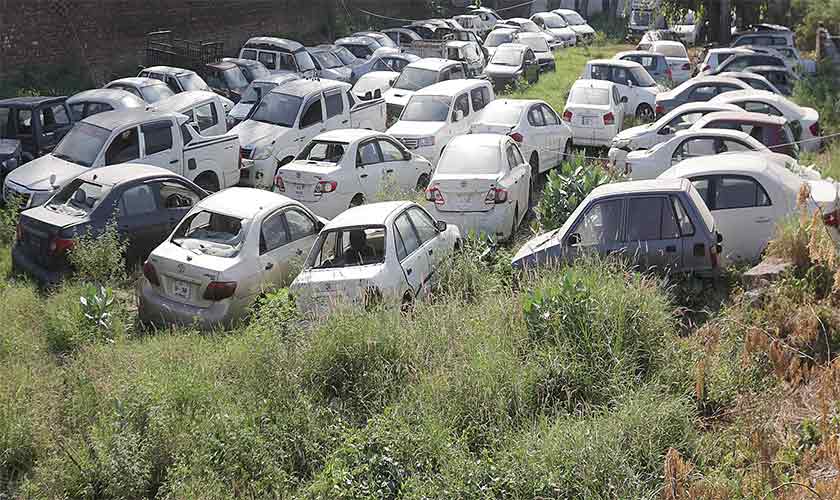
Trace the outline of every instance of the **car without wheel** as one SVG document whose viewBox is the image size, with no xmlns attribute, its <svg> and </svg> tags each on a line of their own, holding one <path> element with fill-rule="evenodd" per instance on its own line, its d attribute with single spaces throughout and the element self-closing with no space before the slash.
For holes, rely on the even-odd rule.
<svg viewBox="0 0 840 500">
<path fill-rule="evenodd" d="M 711 212 L 725 243 L 724 259 L 729 262 L 758 260 L 770 241 L 776 234 L 777 225 L 786 219 L 801 213 L 799 198 L 803 185 L 807 185 L 809 195 L 806 201 L 808 214 L 819 210 L 826 228 L 835 242 L 840 242 L 840 207 L 837 196 L 838 186 L 833 180 L 821 179 L 819 172 L 807 167 L 798 166 L 789 156 L 772 153 L 739 153 L 686 160 L 672 167 L 660 176 L 661 179 L 683 178 L 691 181 Z"/>
<path fill-rule="evenodd" d="M 578 43 L 590 43 L 594 41 L 596 32 L 586 21 L 580 14 L 573 10 L 565 9 L 557 9 L 552 11 L 552 12 L 561 16 L 568 25 L 576 34 L 576 39 Z"/>
<path fill-rule="evenodd" d="M 589 80 L 602 80 L 614 83 L 621 97 L 628 98 L 624 102 L 625 115 L 634 116 L 641 121 L 652 121 L 654 117 L 654 109 L 657 98 L 662 89 L 644 68 L 638 63 L 631 61 L 612 59 L 589 60 L 585 66 L 581 78 Z"/>
<path fill-rule="evenodd" d="M 661 93 L 656 96 L 654 108 L 657 118 L 686 103 L 701 102 L 707 102 L 719 95 L 730 92 L 741 90 L 755 91 L 748 84 L 738 79 L 715 76 L 694 77 L 675 88 Z"/>
<path fill-rule="evenodd" d="M 347 210 L 333 220 L 321 231 L 306 260 L 303 270 L 290 287 L 300 309 L 310 315 L 319 316 L 337 308 L 352 306 L 371 307 L 382 303 L 398 305 L 407 309 L 437 285 L 441 266 L 461 244 L 461 236 L 457 227 L 436 220 L 417 204 L 405 200 L 364 205 Z"/>
<path fill-rule="evenodd" d="M 55 285 L 74 272 L 67 257 L 80 237 L 99 237 L 112 223 L 126 244 L 126 262 L 129 268 L 142 262 L 155 246 L 164 240 L 190 209 L 208 193 L 183 177 L 158 167 L 135 164 L 122 164 L 87 171 L 69 182 L 44 205 L 22 212 L 16 241 L 12 250 L 12 265 L 15 272 L 25 273 L 43 286 Z"/>
<path fill-rule="evenodd" d="M 559 229 L 537 236 L 520 248 L 512 260 L 514 268 L 536 271 L 542 267 L 550 267 L 570 263 L 587 255 L 609 256 L 616 254 L 624 256 L 643 270 L 653 269 L 670 272 L 714 273 L 719 267 L 719 256 L 722 251 L 720 235 L 716 231 L 715 221 L 697 190 L 686 179 L 658 179 L 652 180 L 611 183 L 597 187 L 586 197 Z"/>
<path fill-rule="evenodd" d="M 199 90 L 206 91 L 212 91 L 209 85 L 194 71 L 186 69 L 167 66 L 155 66 L 151 67 L 143 68 L 137 76 L 139 78 L 150 78 L 164 82 L 174 93 Z"/>
<path fill-rule="evenodd" d="M 274 190 L 299 202 L 320 216 L 332 218 L 349 208 L 374 200 L 383 191 L 396 189 L 400 192 L 420 191 L 427 186 L 432 172 L 432 166 L 429 161 L 408 151 L 401 143 L 392 137 L 379 132 L 356 129 L 346 129 L 322 133 L 311 141 L 292 162 L 279 168 L 275 177 Z"/>
<path fill-rule="evenodd" d="M 545 31 L 551 34 L 565 46 L 568 47 L 576 45 L 577 39 L 576 33 L 561 16 L 553 12 L 541 12 L 533 15 L 530 19 L 538 26 Z"/>
<path fill-rule="evenodd" d="M 316 216 L 300 204 L 281 195 L 263 190 L 236 187 L 212 195 L 195 205 L 167 239 L 151 252 L 143 267 L 144 276 L 138 287 L 140 321 L 153 323 L 195 325 L 205 328 L 232 324 L 246 316 L 254 302 L 263 292 L 287 285 L 294 277 L 292 272 L 296 260 L 301 262 L 327 221 Z"/>
<path fill-rule="evenodd" d="M 594 146 L 605 147 L 610 145 L 614 137 L 620 132 L 624 118 L 624 106 L 627 100 L 626 96 L 620 96 L 616 85 L 608 81 L 579 79 L 573 83 L 563 112 L 562 119 L 571 129 L 574 145 L 583 146 Z"/>
<path fill-rule="evenodd" d="M 399 117 L 411 97 L 418 91 L 429 86 L 443 81 L 465 79 L 466 75 L 464 67 L 460 62 L 446 59 L 434 58 L 424 58 L 415 61 L 407 65 L 393 83 L 392 88 L 384 93 L 384 97 L 387 107 L 388 125 L 394 124 Z"/>
<path fill-rule="evenodd" d="M 261 63 L 255 60 L 236 58 L 223 58 L 221 62 L 229 62 L 238 66 L 245 77 L 247 82 L 250 83 L 257 79 L 269 77 L 271 74 L 267 68 Z"/>
<path fill-rule="evenodd" d="M 20 152 L 20 159 L 23 164 L 51 152 L 72 127 L 74 121 L 72 112 L 67 103 L 67 97 L 19 97 L 0 100 L 0 139 L 5 141 L 8 149 Z"/>
<path fill-rule="evenodd" d="M 427 210 L 438 219 L 457 226 L 463 234 L 473 233 L 504 241 L 514 237 L 529 208 L 533 189 L 530 165 L 526 162 L 514 140 L 508 135 L 479 133 L 460 136 L 452 140 L 437 165 L 426 192 Z"/>
</svg>

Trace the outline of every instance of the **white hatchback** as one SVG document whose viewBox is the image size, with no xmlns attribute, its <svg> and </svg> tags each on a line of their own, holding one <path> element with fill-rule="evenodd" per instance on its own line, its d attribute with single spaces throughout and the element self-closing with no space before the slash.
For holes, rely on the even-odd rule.
<svg viewBox="0 0 840 500">
<path fill-rule="evenodd" d="M 320 316 L 337 307 L 348 306 L 370 306 L 380 302 L 410 306 L 417 299 L 426 295 L 437 282 L 439 267 L 461 245 L 459 228 L 435 220 L 423 208 L 410 201 L 377 203 L 353 208 L 341 214 L 323 229 L 308 255 L 303 270 L 290 287 L 301 310 L 313 316 Z"/>
<path fill-rule="evenodd" d="M 392 190 L 403 192 L 414 190 L 420 191 L 427 186 L 432 173 L 432 166 L 429 161 L 408 151 L 403 144 L 390 136 L 379 132 L 357 129 L 344 129 L 324 133 L 317 136 L 300 152 L 294 161 L 278 168 L 274 183 L 276 191 L 301 203 L 320 216 L 331 218 L 351 207 L 375 200 L 379 194 Z"/>
<path fill-rule="evenodd" d="M 444 153 L 426 190 L 427 210 L 439 219 L 457 225 L 463 234 L 473 232 L 496 239 L 508 239 L 513 237 L 528 211 L 532 187 L 531 167 L 525 161 L 514 140 L 509 136 L 497 134 L 471 134 L 454 138 Z"/>
<path fill-rule="evenodd" d="M 572 133 L 574 145 L 583 146 L 609 146 L 616 135 L 620 132 L 624 118 L 624 105 L 627 101 L 626 96 L 620 96 L 616 85 L 610 82 L 602 80 L 589 80 L 581 79 L 574 82 L 570 91 L 562 117 L 563 121 L 568 124 Z"/>
<path fill-rule="evenodd" d="M 675 41 L 664 41 L 659 41 L 653 42 L 649 50 L 664 55 L 672 72 L 672 78 L 675 83 L 679 84 L 684 82 L 691 78 L 692 70 L 691 62 L 685 46 L 681 42 Z"/>
<path fill-rule="evenodd" d="M 557 166 L 571 154 L 572 142 L 572 132 L 568 125 L 562 121 L 554 109 L 544 101 L 524 99 L 498 99 L 485 106 L 481 119 L 472 125 L 471 133 L 495 133 L 508 135 L 516 141 L 523 155 L 531 166 L 532 177 L 536 178 L 537 175 Z"/>
<path fill-rule="evenodd" d="M 172 235 L 151 253 L 143 268 L 144 277 L 139 284 L 139 313 L 141 320 L 155 323 L 196 325 L 207 328 L 232 323 L 244 317 L 255 300 L 264 290 L 283 286 L 291 280 L 294 260 L 301 262 L 327 220 L 317 217 L 302 205 L 281 195 L 264 190 L 237 187 L 224 190 L 198 202 L 176 228 Z"/>
</svg>

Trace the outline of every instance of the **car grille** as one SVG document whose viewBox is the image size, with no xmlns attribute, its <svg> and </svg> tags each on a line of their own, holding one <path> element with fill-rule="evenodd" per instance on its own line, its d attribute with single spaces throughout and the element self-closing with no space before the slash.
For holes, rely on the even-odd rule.
<svg viewBox="0 0 840 500">
<path fill-rule="evenodd" d="M 27 206 L 29 202 L 30 197 L 30 193 L 21 193 L 13 189 L 6 185 L 3 192 L 3 201 L 6 203 L 11 203 L 13 199 L 17 201 L 21 209 Z"/>
<path fill-rule="evenodd" d="M 397 138 L 407 149 L 412 150 L 417 149 L 419 146 L 419 139 L 415 138 Z"/>
<path fill-rule="evenodd" d="M 250 148 L 240 148 L 240 154 L 241 158 L 246 159 L 251 159 L 253 152 L 254 148 L 252 147 L 248 147 Z"/>
</svg>

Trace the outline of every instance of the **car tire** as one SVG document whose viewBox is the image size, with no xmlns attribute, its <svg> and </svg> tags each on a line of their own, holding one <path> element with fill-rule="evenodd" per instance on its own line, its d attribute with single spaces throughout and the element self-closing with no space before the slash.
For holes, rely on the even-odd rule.
<svg viewBox="0 0 840 500">
<path fill-rule="evenodd" d="M 569 162 L 571 159 L 573 152 L 573 147 L 572 140 L 571 138 L 566 141 L 564 148 L 563 161 L 564 162 Z"/>
<path fill-rule="evenodd" d="M 354 196 L 351 201 L 349 207 L 350 208 L 356 207 L 365 204 L 365 199 L 363 195 L 359 193 Z"/>
<path fill-rule="evenodd" d="M 407 291 L 403 296 L 400 307 L 400 312 L 404 315 L 409 315 L 413 312 L 414 308 L 415 299 L 414 294 L 409 291 Z"/>
<path fill-rule="evenodd" d="M 424 173 L 419 177 L 417 182 L 416 189 L 418 191 L 423 191 L 428 187 L 430 180 L 429 175 Z"/>
<path fill-rule="evenodd" d="M 653 110 L 648 104 L 644 103 L 637 108 L 635 115 L 637 120 L 640 120 L 646 123 L 654 121 L 655 115 Z"/>
<path fill-rule="evenodd" d="M 529 185 L 529 201 L 528 205 L 530 206 L 530 201 L 534 199 L 540 183 L 540 178 L 539 157 L 537 152 L 533 152 L 529 160 L 529 164 L 531 169 L 531 173 Z"/>
<path fill-rule="evenodd" d="M 518 205 L 516 205 L 512 222 L 510 233 L 508 237 L 508 242 L 513 242 L 518 228 L 518 222 L 519 216 L 518 214 L 519 210 Z"/>
<path fill-rule="evenodd" d="M 200 187 L 206 191 L 213 193 L 220 191 L 220 185 L 217 177 L 215 173 L 211 172 L 204 172 L 198 176 L 195 180 L 195 184 Z"/>
</svg>

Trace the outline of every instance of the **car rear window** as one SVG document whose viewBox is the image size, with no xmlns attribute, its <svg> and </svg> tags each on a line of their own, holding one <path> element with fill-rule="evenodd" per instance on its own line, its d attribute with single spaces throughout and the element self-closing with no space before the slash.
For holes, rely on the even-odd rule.
<svg viewBox="0 0 840 500">
<path fill-rule="evenodd" d="M 460 143 L 450 144 L 445 150 L 436 168 L 436 173 L 462 175 L 491 175 L 499 172 L 501 164 L 501 151 L 498 144 L 467 145 L 464 140 Z"/>
<path fill-rule="evenodd" d="M 386 247 L 386 230 L 384 226 L 375 225 L 373 226 L 365 226 L 333 229 L 322 233 L 314 245 L 306 264 L 306 269 L 329 269 L 353 267 L 362 265 L 379 264 L 384 263 Z"/>
<path fill-rule="evenodd" d="M 331 163 L 337 164 L 340 163 L 347 149 L 348 144 L 344 143 L 328 141 L 320 141 L 316 140 L 310 142 L 297 156 L 296 160 L 307 161 Z"/>
<path fill-rule="evenodd" d="M 571 104 L 594 105 L 610 105 L 609 95 L 609 91 L 605 89 L 588 88 L 578 87 L 571 90 L 568 101 Z"/>
<path fill-rule="evenodd" d="M 76 179 L 59 191 L 47 204 L 46 208 L 55 212 L 76 217 L 84 217 L 91 214 L 101 202 L 109 191 L 105 186 L 89 182 L 80 179 Z"/>
<path fill-rule="evenodd" d="M 199 253 L 218 257 L 233 258 L 239 254 L 247 232 L 247 220 L 233 216 L 205 210 L 201 210 L 188 216 L 178 227 L 172 236 L 171 242 L 188 250 Z"/>
</svg>

